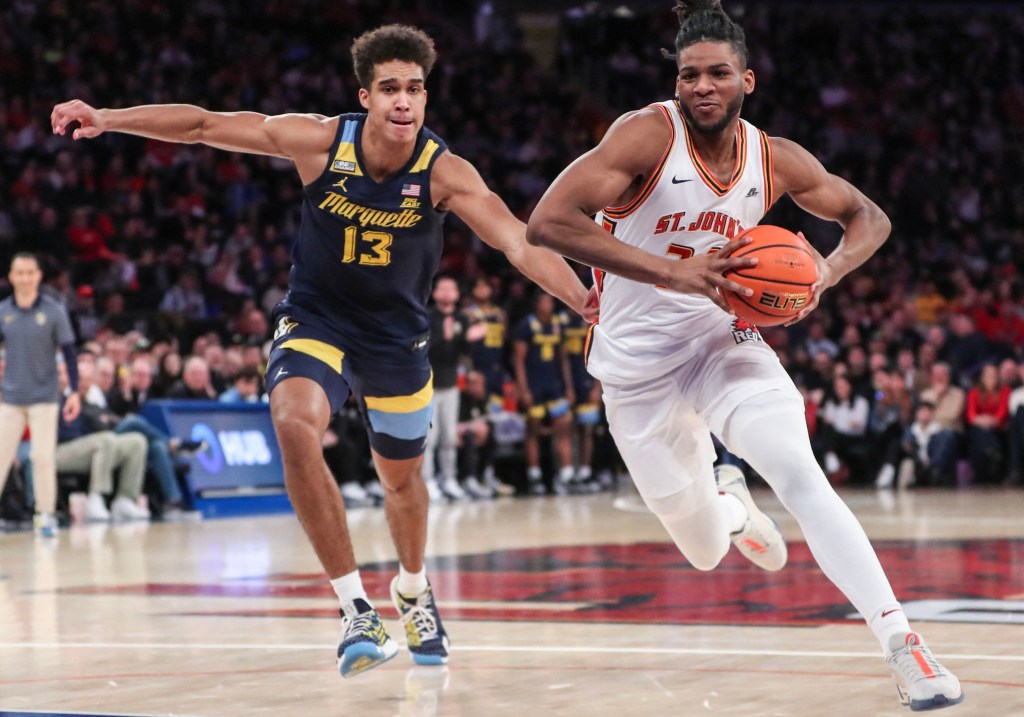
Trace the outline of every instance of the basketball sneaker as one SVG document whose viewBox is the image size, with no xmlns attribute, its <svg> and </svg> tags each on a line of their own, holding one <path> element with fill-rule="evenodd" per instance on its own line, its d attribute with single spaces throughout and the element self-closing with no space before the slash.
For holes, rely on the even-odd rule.
<svg viewBox="0 0 1024 717">
<path fill-rule="evenodd" d="M 715 467 L 715 476 L 720 494 L 731 494 L 738 498 L 747 509 L 748 517 L 744 527 L 730 536 L 732 542 L 747 559 L 764 570 L 773 571 L 781 570 L 786 564 L 788 554 L 785 542 L 777 523 L 757 508 L 747 487 L 743 473 L 740 469 L 731 465 L 723 464 Z"/>
<path fill-rule="evenodd" d="M 429 584 L 423 592 L 412 598 L 401 595 L 397 590 L 398 576 L 391 583 L 390 590 L 391 596 L 406 632 L 407 646 L 415 663 L 421 665 L 443 665 L 447 663 L 449 652 L 449 641 L 445 631 Z"/>
<path fill-rule="evenodd" d="M 889 654 L 886 661 L 896 681 L 900 702 L 914 711 L 925 711 L 952 706 L 963 701 L 964 696 L 958 679 L 938 662 L 919 634 L 912 633 L 892 635 L 889 642 Z"/>
<path fill-rule="evenodd" d="M 338 666 L 342 677 L 349 677 L 366 671 L 391 659 L 397 654 L 398 648 L 396 644 L 388 635 L 378 612 L 363 599 L 358 598 L 341 609 L 342 627 L 340 642 L 337 653 Z"/>
<path fill-rule="evenodd" d="M 42 538 L 52 538 L 57 537 L 59 529 L 56 516 L 50 513 L 39 513 L 34 516 L 34 527 L 38 536 Z"/>
</svg>

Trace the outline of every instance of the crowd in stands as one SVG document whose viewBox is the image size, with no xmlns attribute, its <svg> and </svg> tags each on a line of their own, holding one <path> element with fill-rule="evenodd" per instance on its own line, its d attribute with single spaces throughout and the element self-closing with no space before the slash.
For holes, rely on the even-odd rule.
<svg viewBox="0 0 1024 717">
<path fill-rule="evenodd" d="M 71 314 L 80 347 L 95 357 L 96 381 L 112 410 L 128 413 L 153 396 L 259 401 L 270 310 L 286 291 L 290 247 L 298 225 L 302 188 L 289 162 L 117 135 L 76 143 L 50 133 L 48 117 L 53 104 L 76 96 L 99 107 L 186 101 L 216 110 L 340 112 L 359 110 L 348 48 L 353 36 L 384 22 L 401 21 L 423 26 L 437 41 L 440 59 L 430 79 L 427 124 L 478 167 L 492 188 L 524 219 L 557 172 L 594 144 L 619 113 L 670 96 L 674 67 L 659 51 L 672 45 L 676 20 L 670 11 L 589 3 L 562 13 L 552 67 L 544 66 L 504 3 L 240 2 L 220 0 L 183 4 L 117 1 L 88 4 L 13 2 L 0 9 L 0 143 L 0 263 L 24 249 L 42 257 L 48 291 L 63 300 Z M 744 116 L 770 133 L 798 141 L 877 202 L 893 220 L 893 236 L 872 261 L 826 294 L 813 318 L 789 329 L 763 331 L 808 397 L 808 418 L 823 465 L 836 480 L 878 485 L 1020 482 L 1024 361 L 1024 185 L 1012 179 L 1024 173 L 1024 16 L 1001 8 L 960 3 L 797 6 L 782 2 L 727 6 L 745 28 L 758 86 L 745 105 Z M 476 278 L 486 279 L 512 328 L 533 311 L 531 286 L 454 217 L 446 223 L 442 272 L 458 279 L 468 308 Z M 839 229 L 807 215 L 784 198 L 764 220 L 803 232 L 825 253 L 840 239 Z M 511 328 L 503 345 L 513 403 L 516 386 Z"/>
</svg>

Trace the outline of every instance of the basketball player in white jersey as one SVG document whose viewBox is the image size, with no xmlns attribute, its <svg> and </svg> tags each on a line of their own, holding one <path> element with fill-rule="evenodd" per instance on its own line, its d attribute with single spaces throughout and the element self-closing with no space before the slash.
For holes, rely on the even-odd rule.
<svg viewBox="0 0 1024 717">
<path fill-rule="evenodd" d="M 712 468 L 715 455 L 708 429 L 765 478 L 797 520 L 820 567 L 855 606 L 879 640 L 897 682 L 901 702 L 916 710 L 946 707 L 964 699 L 958 680 L 937 662 L 918 634 L 912 631 L 861 525 L 827 482 L 812 453 L 800 395 L 773 352 L 754 327 L 731 316 L 720 292 L 740 289 L 719 275 L 737 243 L 729 240 L 760 221 L 775 200 L 786 192 L 806 211 L 842 224 L 846 235 L 829 257 L 816 256 L 819 273 L 813 300 L 794 320 L 802 319 L 816 306 L 821 293 L 869 258 L 885 240 L 891 227 L 884 213 L 851 184 L 827 172 L 813 156 L 794 142 L 767 136 L 739 117 L 744 97 L 755 89 L 742 30 L 723 12 L 717 0 L 677 0 L 681 26 L 676 41 L 676 98 L 622 116 L 598 145 L 567 168 L 546 193 L 529 222 L 528 239 L 593 266 L 601 297 L 600 321 L 593 328 L 588 370 L 602 382 L 610 429 L 642 497 L 691 564 L 706 571 L 716 567 L 732 542 L 754 563 L 768 570 L 780 570 L 786 561 L 786 547 L 776 525 L 755 507 L 736 467 Z"/>
</svg>

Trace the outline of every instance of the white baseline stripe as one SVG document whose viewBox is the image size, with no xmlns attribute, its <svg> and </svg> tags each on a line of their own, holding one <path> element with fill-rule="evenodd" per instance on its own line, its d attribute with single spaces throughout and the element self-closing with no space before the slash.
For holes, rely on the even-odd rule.
<svg viewBox="0 0 1024 717">
<path fill-rule="evenodd" d="M 847 652 L 753 649 L 723 649 L 624 647 L 520 645 L 514 646 L 486 645 L 457 645 L 451 649 L 456 652 L 490 652 L 567 654 L 579 653 L 583 654 L 692 655 L 715 656 L 765 656 L 799 658 L 817 657 L 828 658 L 880 658 L 879 652 Z M 316 643 L 275 644 L 165 643 L 46 642 L 11 642 L 0 644 L 0 650 L 41 649 L 85 649 L 140 650 L 144 649 L 167 650 L 270 650 L 291 651 L 332 649 L 333 645 Z M 979 655 L 942 653 L 943 660 L 952 660 L 1012 662 L 1024 662 L 1024 655 Z"/>
</svg>

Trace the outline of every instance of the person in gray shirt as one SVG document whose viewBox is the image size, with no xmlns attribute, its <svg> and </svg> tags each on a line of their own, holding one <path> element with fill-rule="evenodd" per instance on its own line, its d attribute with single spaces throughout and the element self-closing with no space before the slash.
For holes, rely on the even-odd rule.
<svg viewBox="0 0 1024 717">
<path fill-rule="evenodd" d="M 78 378 L 74 336 L 66 310 L 60 303 L 39 291 L 42 273 L 38 259 L 32 253 L 17 253 L 12 260 L 8 277 L 15 294 L 0 303 L 0 339 L 4 347 L 4 367 L 0 391 L 2 395 L 0 406 L 0 493 L 7 477 L 27 423 L 31 433 L 31 459 L 34 467 L 35 527 L 42 537 L 55 537 L 57 531 L 55 458 L 59 396 L 56 354 L 60 348 L 69 373 L 69 383 L 72 391 L 64 405 L 63 414 L 66 420 L 74 420 L 81 408 L 78 392 Z"/>
</svg>

